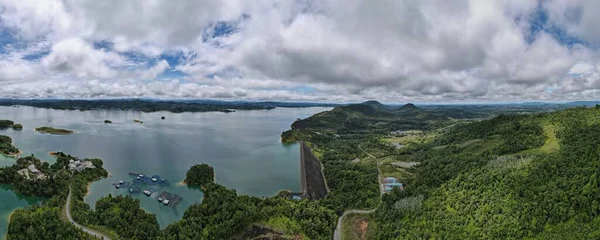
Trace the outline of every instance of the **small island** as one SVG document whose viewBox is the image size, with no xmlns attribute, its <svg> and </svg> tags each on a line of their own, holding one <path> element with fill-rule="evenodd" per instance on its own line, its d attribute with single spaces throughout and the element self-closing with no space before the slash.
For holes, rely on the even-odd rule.
<svg viewBox="0 0 600 240">
<path fill-rule="evenodd" d="M 20 151 L 16 147 L 12 145 L 12 140 L 9 136 L 1 135 L 0 136 L 0 152 L 3 154 L 16 157 L 17 156 L 19 155 Z"/>
<path fill-rule="evenodd" d="M 186 178 L 183 182 L 189 185 L 191 185 L 202 186 L 214 182 L 215 175 L 214 174 L 214 169 L 210 166 L 207 164 L 196 164 L 190 168 L 186 174 Z"/>
<path fill-rule="evenodd" d="M 13 121 L 9 120 L 0 120 L 0 129 L 4 129 L 11 128 L 14 130 L 20 130 L 24 127 L 20 124 L 15 124 Z"/>
<path fill-rule="evenodd" d="M 41 133 L 46 134 L 65 135 L 69 135 L 74 133 L 73 131 L 64 129 L 49 127 L 39 127 L 35 129 L 35 130 Z"/>
<path fill-rule="evenodd" d="M 104 120 L 104 123 L 106 124 L 110 124 L 113 122 L 110 120 Z"/>
</svg>

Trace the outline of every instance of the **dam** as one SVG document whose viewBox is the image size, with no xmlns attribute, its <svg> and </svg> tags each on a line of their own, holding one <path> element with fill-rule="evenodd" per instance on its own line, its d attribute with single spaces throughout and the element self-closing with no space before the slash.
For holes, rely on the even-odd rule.
<svg viewBox="0 0 600 240">
<path fill-rule="evenodd" d="M 303 142 L 301 142 L 300 151 L 300 155 L 301 189 L 302 194 L 303 192 L 303 197 L 313 200 L 317 199 L 321 199 L 327 196 L 328 192 L 320 161 L 316 158 L 308 146 Z"/>
</svg>

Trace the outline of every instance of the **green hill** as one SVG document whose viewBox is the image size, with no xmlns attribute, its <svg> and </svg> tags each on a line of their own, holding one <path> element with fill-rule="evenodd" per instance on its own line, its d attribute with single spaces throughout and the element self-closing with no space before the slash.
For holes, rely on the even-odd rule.
<svg viewBox="0 0 600 240">
<path fill-rule="evenodd" d="M 600 109 L 577 108 L 548 114 L 500 116 L 489 120 L 456 126 L 432 142 L 422 145 L 417 151 L 408 154 L 422 162 L 414 171 L 414 179 L 408 182 L 404 192 L 394 192 L 385 196 L 377 214 L 377 239 L 428 239 L 432 238 L 469 239 L 598 239 L 600 235 L 600 115 Z M 408 207 L 408 199 L 414 199 L 419 196 L 425 196 L 417 209 Z M 470 141 L 470 145 L 463 144 Z"/>
</svg>

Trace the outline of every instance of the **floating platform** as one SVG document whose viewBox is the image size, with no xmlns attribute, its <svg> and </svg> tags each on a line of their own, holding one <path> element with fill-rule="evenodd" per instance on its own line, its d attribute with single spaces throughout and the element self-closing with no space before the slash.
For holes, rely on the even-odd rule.
<svg viewBox="0 0 600 240">
<path fill-rule="evenodd" d="M 181 202 L 182 198 L 182 197 L 176 194 L 171 193 L 169 192 L 163 191 L 155 197 L 158 200 L 165 205 L 170 207 L 174 208 Z"/>
<path fill-rule="evenodd" d="M 150 185 L 161 184 L 166 183 L 166 180 L 158 175 L 148 176 L 144 174 L 138 173 L 129 172 L 129 176 L 130 175 L 134 177 L 133 181 L 137 183 L 142 183 Z"/>
<path fill-rule="evenodd" d="M 124 189 L 128 189 L 133 183 L 131 182 L 124 182 L 124 181 L 121 183 L 122 182 L 116 183 L 111 184 L 116 187 L 114 188 L 120 189 L 120 188 Z"/>
</svg>

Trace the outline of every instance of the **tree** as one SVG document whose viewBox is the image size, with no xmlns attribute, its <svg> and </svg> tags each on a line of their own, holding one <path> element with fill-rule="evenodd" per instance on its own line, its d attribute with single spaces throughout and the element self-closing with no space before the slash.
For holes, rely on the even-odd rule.
<svg viewBox="0 0 600 240">
<path fill-rule="evenodd" d="M 214 182 L 214 169 L 210 166 L 206 164 L 198 164 L 191 167 L 186 174 L 185 184 L 186 183 L 192 185 L 197 185 L 201 186 Z"/>
</svg>

